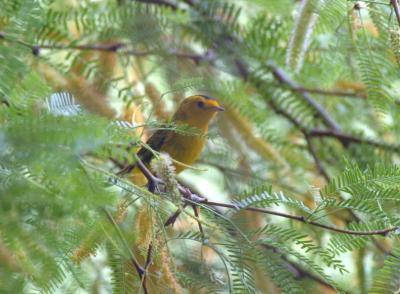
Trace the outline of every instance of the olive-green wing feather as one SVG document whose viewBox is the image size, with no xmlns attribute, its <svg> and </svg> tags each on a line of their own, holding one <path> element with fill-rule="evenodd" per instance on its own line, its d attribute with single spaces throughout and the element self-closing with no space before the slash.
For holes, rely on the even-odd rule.
<svg viewBox="0 0 400 294">
<path fill-rule="evenodd" d="M 173 132 L 169 130 L 158 130 L 152 135 L 146 143 L 148 147 L 143 147 L 138 151 L 137 155 L 140 160 L 146 165 L 150 163 L 154 156 L 154 154 L 152 150 L 156 151 L 160 151 L 163 145 L 167 143 L 171 139 Z M 130 164 L 121 169 L 118 173 L 118 175 L 123 175 L 131 172 L 135 168 L 136 164 Z M 151 150 L 148 148 L 149 146 Z"/>
</svg>

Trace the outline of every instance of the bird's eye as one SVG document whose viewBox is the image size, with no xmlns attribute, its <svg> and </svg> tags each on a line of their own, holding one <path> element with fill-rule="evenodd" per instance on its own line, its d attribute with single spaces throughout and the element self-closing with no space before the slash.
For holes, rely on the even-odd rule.
<svg viewBox="0 0 400 294">
<path fill-rule="evenodd" d="M 204 108 L 204 102 L 200 101 L 198 103 L 197 101 L 197 106 L 200 108 Z"/>
</svg>

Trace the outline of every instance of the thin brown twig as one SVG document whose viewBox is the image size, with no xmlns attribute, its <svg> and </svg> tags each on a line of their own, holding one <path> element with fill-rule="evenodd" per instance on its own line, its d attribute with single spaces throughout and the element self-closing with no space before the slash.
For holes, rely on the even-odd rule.
<svg viewBox="0 0 400 294">
<path fill-rule="evenodd" d="M 80 45 L 72 44 L 30 44 L 24 41 L 17 39 L 9 38 L 5 32 L 0 31 L 0 39 L 12 43 L 16 43 L 21 45 L 30 49 L 35 56 L 39 56 L 41 50 L 70 50 L 93 51 L 98 51 L 114 53 L 120 53 L 126 55 L 130 55 L 138 57 L 157 56 L 161 56 L 181 58 L 189 59 L 198 65 L 202 62 L 212 62 L 216 59 L 212 51 L 208 51 L 203 54 L 180 52 L 174 49 L 165 52 L 157 50 L 147 51 L 141 51 L 130 49 L 126 49 L 129 47 L 129 43 L 118 42 L 107 44 L 84 44 Z"/>
<path fill-rule="evenodd" d="M 307 144 L 308 149 L 310 153 L 314 160 L 316 166 L 320 174 L 324 177 L 327 182 L 329 182 L 330 178 L 321 161 L 317 154 L 313 144 L 308 133 L 304 133 L 304 134 Z"/>
<path fill-rule="evenodd" d="M 261 244 L 262 247 L 266 250 L 270 250 L 277 254 L 279 254 L 283 261 L 287 263 L 289 270 L 294 274 L 296 279 L 300 279 L 304 277 L 308 278 L 324 286 L 333 290 L 337 290 L 335 288 L 320 277 L 316 275 L 311 272 L 309 272 L 303 268 L 298 264 L 294 262 L 293 262 L 277 248 L 272 246 L 268 244 Z"/>
<path fill-rule="evenodd" d="M 330 89 L 310 88 L 302 86 L 298 85 L 300 86 L 291 89 L 291 90 L 299 92 L 306 92 L 315 94 L 319 94 L 323 96 L 334 96 L 345 97 L 356 98 L 362 100 L 366 100 L 367 96 L 365 93 L 358 91 L 359 92 L 353 91 L 347 91 L 335 89 Z M 396 105 L 400 105 L 400 100 L 396 99 L 395 98 L 394 102 Z"/>
<path fill-rule="evenodd" d="M 128 46 L 128 44 L 127 43 L 115 42 L 117 43 L 105 44 L 87 44 L 79 45 L 59 44 L 45 45 L 47 44 L 39 45 L 30 45 L 25 43 L 27 47 L 28 46 L 37 50 L 45 49 L 52 50 L 80 50 L 84 51 L 88 50 L 97 51 L 116 52 L 123 48 Z M 140 52 L 136 53 L 140 55 Z"/>
<path fill-rule="evenodd" d="M 141 278 L 141 285 L 143 289 L 148 289 L 147 288 L 147 274 L 146 274 L 150 265 L 152 261 L 152 250 L 153 248 L 152 241 L 150 241 L 147 251 L 147 255 L 145 264 L 143 274 Z M 148 290 L 144 290 L 146 291 Z"/>
<path fill-rule="evenodd" d="M 164 6 L 170 8 L 174 10 L 177 10 L 178 8 L 179 7 L 175 4 L 166 0 L 134 0 L 137 2 L 152 4 L 154 4 Z"/>
<path fill-rule="evenodd" d="M 162 183 L 162 180 L 154 176 L 137 155 L 136 152 L 134 155 L 136 160 L 136 164 L 148 181 L 148 189 L 150 192 L 154 192 L 157 186 L 157 184 Z"/>
<path fill-rule="evenodd" d="M 272 100 L 268 100 L 268 103 L 270 106 L 276 113 L 281 115 L 288 119 L 290 122 L 302 132 L 306 140 L 308 150 L 312 157 L 319 172 L 325 179 L 325 180 L 329 182 L 329 176 L 324 167 L 319 157 L 318 156 L 308 131 L 301 123 L 290 115 L 290 114 L 283 110 L 277 107 Z"/>
<path fill-rule="evenodd" d="M 356 98 L 365 99 L 366 95 L 362 93 L 350 91 L 346 91 L 334 89 L 329 89 L 329 90 L 317 88 L 310 88 L 302 86 L 298 86 L 291 89 L 298 92 L 304 92 L 318 94 L 328 96 L 352 97 Z"/>
<path fill-rule="evenodd" d="M 308 150 L 312 157 L 319 172 L 325 179 L 325 180 L 329 182 L 329 176 L 324 167 L 319 157 L 318 156 L 308 131 L 302 124 L 288 113 L 285 111 L 277 107 L 272 100 L 268 100 L 268 103 L 273 110 L 278 114 L 282 115 L 283 116 L 289 120 L 296 127 L 302 132 L 306 140 Z"/>
<path fill-rule="evenodd" d="M 147 256 L 146 261 L 145 268 L 146 270 L 151 263 L 152 261 L 152 242 L 150 242 L 149 247 L 147 252 Z"/>
<path fill-rule="evenodd" d="M 397 0 L 391 0 L 390 2 L 393 7 L 393 9 L 394 9 L 397 20 L 397 21 L 400 27 L 400 8 Z"/>
<path fill-rule="evenodd" d="M 200 215 L 199 214 L 199 207 L 195 205 L 192 205 L 192 208 L 197 219 L 199 219 Z M 199 229 L 200 232 L 203 239 L 205 238 L 204 231 L 202 227 L 202 225 L 200 221 L 197 221 Z"/>
<path fill-rule="evenodd" d="M 289 113 L 284 110 L 280 108 L 275 104 L 273 100 L 269 99 L 268 98 L 267 103 L 272 109 L 273 109 L 275 113 L 286 118 L 289 121 L 299 130 L 304 133 L 305 132 L 307 132 L 306 128 L 302 125 L 302 123 L 295 118 L 290 115 Z"/>
<path fill-rule="evenodd" d="M 351 143 L 361 144 L 365 144 L 377 147 L 383 149 L 391 150 L 394 151 L 399 152 L 400 150 L 400 146 L 398 145 L 393 145 L 387 144 L 369 139 L 362 138 L 340 132 L 339 132 L 332 130 L 327 130 L 313 129 L 307 132 L 310 137 L 328 137 L 337 139 L 345 145 L 347 145 Z"/>
<path fill-rule="evenodd" d="M 132 258 L 131 257 L 131 261 L 135 268 L 139 276 L 139 278 L 142 282 L 142 286 L 144 293 L 144 294 L 148 294 L 147 287 L 145 283 L 142 281 L 145 281 L 145 272 L 143 268 Z"/>
<path fill-rule="evenodd" d="M 82 45 L 62 44 L 41 44 L 43 45 L 35 44 L 30 44 L 22 40 L 10 38 L 4 31 L 0 31 L 0 39 L 12 43 L 16 43 L 28 48 L 31 49 L 34 55 L 39 55 L 41 49 L 58 50 L 86 50 L 99 51 L 116 52 L 121 49 L 127 46 L 129 44 L 119 42 L 110 44 L 86 44 Z"/>
<path fill-rule="evenodd" d="M 323 228 L 327 230 L 333 231 L 339 233 L 355 235 L 361 235 L 365 236 L 372 235 L 377 235 L 386 236 L 390 233 L 400 228 L 394 227 L 379 230 L 363 231 L 357 231 L 338 228 L 313 221 L 309 221 L 303 216 L 287 214 L 288 213 L 279 212 L 267 209 L 255 207 L 244 207 L 240 209 L 262 213 L 267 214 L 274 215 L 290 219 L 314 226 Z M 234 209 L 238 209 L 238 205 L 216 202 L 208 201 L 204 201 L 203 204 L 214 206 L 230 208 Z"/>
<path fill-rule="evenodd" d="M 182 208 L 183 209 L 179 208 L 178 208 L 175 213 L 170 216 L 164 224 L 165 227 L 169 226 L 174 224 L 184 208 L 188 205 L 186 204 L 184 204 Z"/>
</svg>

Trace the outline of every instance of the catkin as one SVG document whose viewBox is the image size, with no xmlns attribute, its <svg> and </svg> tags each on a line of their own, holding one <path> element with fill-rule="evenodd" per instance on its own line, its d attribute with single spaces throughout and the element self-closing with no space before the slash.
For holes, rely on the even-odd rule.
<svg viewBox="0 0 400 294">
<path fill-rule="evenodd" d="M 147 250 L 148 246 L 152 239 L 152 232 L 154 221 L 153 213 L 152 213 L 151 209 L 145 208 L 144 207 L 137 211 L 135 222 L 136 226 L 135 231 L 136 232 L 138 233 L 136 242 L 136 246 L 142 251 L 143 251 Z"/>
<path fill-rule="evenodd" d="M 165 246 L 160 249 L 160 258 L 161 266 L 162 278 L 167 286 L 172 290 L 172 293 L 178 294 L 183 293 L 183 290 L 181 286 L 178 282 L 172 270 L 171 271 L 172 262 L 170 258 L 169 253 L 166 247 Z"/>
<path fill-rule="evenodd" d="M 94 228 L 94 229 L 90 231 L 88 235 L 81 243 L 73 252 L 71 256 L 71 260 L 77 264 L 79 264 L 85 259 L 92 255 L 95 255 L 97 249 L 102 237 L 101 236 L 101 232 L 100 234 L 99 228 Z"/>
<path fill-rule="evenodd" d="M 126 218 L 128 211 L 129 202 L 127 199 L 123 199 L 125 200 L 121 200 L 117 205 L 117 208 L 114 219 L 117 224 L 119 224 L 123 223 Z"/>
<path fill-rule="evenodd" d="M 152 161 L 151 164 L 152 169 L 159 178 L 162 179 L 165 184 L 166 189 L 171 197 L 171 198 L 175 203 L 180 204 L 181 198 L 180 193 L 178 190 L 178 183 L 176 179 L 175 167 L 174 166 L 171 157 L 166 153 L 161 153 L 158 159 Z"/>
<path fill-rule="evenodd" d="M 300 70 L 303 64 L 305 55 L 310 43 L 311 36 L 313 32 L 317 18 L 316 12 L 322 2 L 321 0 L 303 0 L 295 24 L 294 29 L 291 35 L 286 54 L 286 62 L 289 67 L 296 71 Z"/>
<path fill-rule="evenodd" d="M 397 63 L 400 67 L 400 33 L 399 29 L 391 29 L 390 32 L 390 39 L 391 49 L 395 57 Z"/>
</svg>

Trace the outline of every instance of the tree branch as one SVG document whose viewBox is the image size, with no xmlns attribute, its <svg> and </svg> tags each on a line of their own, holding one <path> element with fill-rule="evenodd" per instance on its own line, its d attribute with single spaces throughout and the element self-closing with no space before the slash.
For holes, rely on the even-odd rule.
<svg viewBox="0 0 400 294">
<path fill-rule="evenodd" d="M 306 131 L 304 134 L 307 144 L 308 149 L 310 153 L 314 160 L 316 166 L 320 174 L 324 177 L 327 182 L 329 182 L 330 179 L 328 174 L 325 169 L 320 159 L 317 154 L 312 141 L 311 140 L 309 135 Z"/>
<path fill-rule="evenodd" d="M 361 99 L 365 99 L 366 95 L 362 93 L 360 93 L 349 91 L 336 90 L 334 89 L 330 90 L 315 88 L 310 88 L 302 86 L 298 86 L 291 89 L 298 92 L 304 92 L 318 94 L 328 96 L 338 96 L 349 97 L 353 97 Z"/>
<path fill-rule="evenodd" d="M 390 2 L 394 9 L 397 20 L 397 21 L 400 27 L 400 10 L 399 5 L 397 0 L 391 0 Z"/>
<path fill-rule="evenodd" d="M 279 249 L 267 244 L 261 244 L 262 247 L 266 250 L 270 250 L 277 254 L 279 254 L 283 261 L 287 263 L 289 270 L 294 274 L 296 279 L 300 279 L 304 277 L 312 280 L 332 290 L 336 290 L 333 286 L 328 283 L 323 279 L 316 275 L 311 272 L 309 272 L 296 263 L 292 261 L 285 255 L 281 253 Z"/>
<path fill-rule="evenodd" d="M 383 143 L 369 139 L 366 139 L 343 133 L 331 130 L 325 130 L 313 129 L 307 132 L 310 137 L 327 137 L 334 138 L 340 141 L 343 145 L 347 146 L 351 143 L 361 144 L 365 144 L 377 147 L 383 149 L 399 152 L 400 152 L 400 146 L 398 145 L 392 145 Z"/>
<path fill-rule="evenodd" d="M 173 3 L 166 0 L 134 0 L 137 2 L 150 4 L 154 4 L 167 7 L 173 9 L 173 10 L 177 10 L 178 8 L 178 6 Z"/>
<path fill-rule="evenodd" d="M 14 43 L 19 44 L 30 49 L 35 56 L 39 56 L 41 50 L 69 50 L 92 51 L 98 51 L 114 53 L 120 53 L 126 55 L 130 55 L 138 57 L 155 56 L 162 56 L 189 59 L 196 63 L 197 65 L 203 62 L 213 62 L 216 57 L 213 53 L 213 51 L 208 51 L 203 54 L 180 52 L 174 49 L 169 50 L 168 52 L 164 52 L 155 50 L 151 51 L 139 51 L 127 48 L 131 45 L 128 43 L 118 42 L 107 44 L 85 44 L 81 45 L 67 44 L 53 44 L 49 45 L 43 44 L 42 45 L 36 44 L 30 44 L 21 40 L 9 38 L 5 32 L 0 31 L 0 39 L 10 43 Z"/>
<path fill-rule="evenodd" d="M 144 290 L 145 294 L 146 294 L 147 288 L 147 274 L 146 274 L 150 265 L 151 265 L 152 259 L 152 252 L 153 246 L 152 241 L 150 241 L 147 252 L 146 262 L 144 267 L 143 274 L 141 277 L 141 285 Z"/>
<path fill-rule="evenodd" d="M 282 217 L 318 227 L 322 228 L 339 233 L 354 235 L 364 235 L 362 236 L 371 235 L 377 235 L 386 236 L 390 233 L 400 228 L 394 227 L 378 230 L 366 231 L 359 231 L 343 229 L 313 221 L 309 221 L 303 216 L 287 214 L 288 213 L 279 212 L 267 209 L 254 207 L 244 207 L 240 209 L 251 211 Z M 238 209 L 238 206 L 234 204 L 230 204 L 217 202 L 207 201 L 201 202 L 202 203 L 208 205 L 214 206 L 223 207 L 234 209 Z"/>
<path fill-rule="evenodd" d="M 273 100 L 269 99 L 268 98 L 267 102 L 269 106 L 273 109 L 275 113 L 284 117 L 289 121 L 299 130 L 304 133 L 308 131 L 306 129 L 302 124 L 302 123 L 295 118 L 290 115 L 289 113 L 284 110 L 279 108 L 274 102 Z"/>
</svg>

